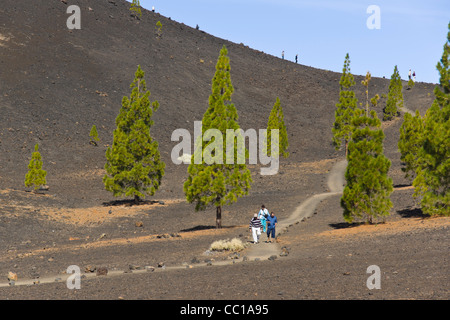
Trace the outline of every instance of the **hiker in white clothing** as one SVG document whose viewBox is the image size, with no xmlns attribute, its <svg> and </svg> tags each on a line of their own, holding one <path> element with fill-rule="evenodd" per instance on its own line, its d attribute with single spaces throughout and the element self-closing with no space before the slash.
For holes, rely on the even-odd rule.
<svg viewBox="0 0 450 320">
<path fill-rule="evenodd" d="M 261 234 L 261 232 L 262 226 L 260 221 L 258 218 L 257 214 L 254 214 L 254 216 L 251 220 L 249 225 L 249 229 L 251 229 L 252 234 L 254 242 L 254 244 L 257 244 L 259 242 L 259 238 Z"/>
</svg>

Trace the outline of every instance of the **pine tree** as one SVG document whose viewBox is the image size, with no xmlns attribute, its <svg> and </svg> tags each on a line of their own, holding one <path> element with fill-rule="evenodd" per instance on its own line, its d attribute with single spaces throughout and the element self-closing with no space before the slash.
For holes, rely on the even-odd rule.
<svg viewBox="0 0 450 320">
<path fill-rule="evenodd" d="M 353 129 L 352 120 L 355 110 L 358 108 L 357 103 L 357 99 L 353 90 L 349 89 L 355 85 L 354 78 L 350 71 L 350 62 L 349 55 L 347 52 L 345 59 L 342 75 L 339 82 L 340 86 L 339 101 L 336 105 L 335 120 L 332 131 L 333 133 L 333 143 L 337 151 L 341 147 L 341 143 L 344 142 L 347 155 L 348 143 L 350 141 Z"/>
<path fill-rule="evenodd" d="M 389 86 L 388 96 L 386 106 L 384 110 L 384 115 L 383 120 L 388 121 L 386 120 L 391 120 L 397 116 L 398 112 L 398 108 L 402 108 L 403 105 L 402 83 L 397 66 L 395 66 L 393 74 L 392 74 Z"/>
<path fill-rule="evenodd" d="M 155 28 L 156 30 L 157 38 L 160 39 L 162 35 L 162 24 L 159 20 L 156 24 Z"/>
<path fill-rule="evenodd" d="M 38 150 L 39 148 L 38 144 L 36 144 L 30 161 L 28 167 L 29 170 L 25 177 L 25 187 L 35 186 L 34 189 L 37 190 L 42 186 L 46 184 L 46 178 L 47 172 L 42 169 L 43 163 L 41 155 Z"/>
<path fill-rule="evenodd" d="M 353 120 L 353 124 L 355 128 L 352 135 L 352 139 L 349 143 L 347 159 L 348 163 L 345 175 L 347 181 L 341 200 L 341 205 L 344 210 L 344 219 L 349 222 L 353 221 L 355 217 L 366 219 L 367 222 L 372 223 L 374 218 L 389 215 L 389 211 L 392 207 L 390 196 L 393 190 L 392 179 L 387 176 L 391 163 L 383 154 L 383 146 L 384 134 L 381 128 L 381 122 L 377 117 L 375 111 L 371 111 L 368 116 L 363 110 L 358 109 Z"/>
<path fill-rule="evenodd" d="M 248 194 L 252 180 L 250 172 L 245 163 L 241 164 L 237 161 L 236 140 L 232 141 L 234 151 L 234 164 L 227 164 L 225 156 L 226 152 L 224 142 L 221 148 L 217 147 L 219 137 L 213 136 L 209 142 L 196 141 L 196 147 L 190 164 L 188 168 L 188 177 L 184 184 L 184 190 L 188 203 L 196 203 L 195 210 L 206 210 L 208 205 L 216 206 L 216 227 L 221 229 L 222 223 L 222 206 L 236 202 L 237 198 Z M 223 138 L 226 134 L 227 129 L 239 130 L 237 110 L 231 102 L 231 96 L 234 90 L 231 82 L 230 71 L 230 63 L 227 49 L 223 45 L 216 66 L 216 71 L 212 81 L 212 92 L 209 98 L 209 106 L 202 119 L 202 136 L 205 137 L 205 132 L 210 129 L 217 129 Z M 196 164 L 194 161 L 200 155 L 203 162 Z M 244 157 L 248 156 L 248 151 Z"/>
<path fill-rule="evenodd" d="M 90 142 L 90 144 L 97 146 L 97 143 L 99 140 L 97 129 L 95 124 L 91 128 L 89 136 L 91 137 Z"/>
<path fill-rule="evenodd" d="M 284 120 L 284 116 L 280 101 L 278 96 L 269 116 L 268 122 L 267 133 L 265 141 L 266 145 L 265 154 L 272 157 L 278 157 L 280 153 L 281 155 L 286 158 L 289 156 L 287 149 L 289 145 L 287 132 Z M 272 148 L 271 143 L 272 139 L 271 130 L 275 129 L 279 130 L 278 143 L 278 150 L 279 154 L 273 155 L 271 153 Z"/>
<path fill-rule="evenodd" d="M 106 174 L 103 179 L 106 190 L 111 191 L 114 196 L 134 196 L 135 203 L 138 203 L 141 197 L 145 199 L 145 194 L 152 196 L 160 186 L 161 180 L 164 175 L 165 164 L 161 159 L 158 147 L 158 142 L 153 139 L 150 134 L 150 129 L 154 122 L 152 119 L 153 112 L 157 110 L 160 104 L 156 101 L 149 103 L 150 92 L 146 88 L 146 83 L 144 77 L 144 72 L 139 65 L 134 80 L 130 86 L 132 90 L 130 98 L 125 96 L 122 101 L 122 106 L 116 120 L 117 127 L 114 132 L 114 137 L 112 147 L 107 149 L 106 154 L 107 161 L 105 165 Z"/>
<path fill-rule="evenodd" d="M 421 203 L 422 211 L 428 215 L 450 215 L 450 67 L 450 22 L 449 29 L 442 57 L 437 66 L 440 76 L 440 86 L 436 86 L 434 90 L 435 99 L 431 107 L 427 112 L 425 119 L 423 138 L 423 145 L 420 151 L 419 156 L 421 160 L 417 176 L 413 182 L 416 197 L 421 197 Z"/>
<path fill-rule="evenodd" d="M 141 9 L 140 2 L 139 0 L 132 0 L 131 7 L 130 6 L 130 11 L 134 12 L 135 16 L 140 18 L 142 15 Z"/>
<path fill-rule="evenodd" d="M 400 131 L 400 137 L 398 145 L 401 155 L 400 159 L 405 165 L 402 169 L 406 178 L 415 177 L 417 171 L 419 167 L 420 159 L 418 155 L 423 144 L 424 119 L 420 115 L 418 109 L 413 117 L 410 113 L 404 113 L 404 119 Z"/>
</svg>

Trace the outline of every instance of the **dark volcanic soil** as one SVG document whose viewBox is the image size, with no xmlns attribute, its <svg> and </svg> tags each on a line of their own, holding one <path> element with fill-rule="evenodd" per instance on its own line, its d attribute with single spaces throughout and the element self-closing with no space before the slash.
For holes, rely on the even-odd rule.
<svg viewBox="0 0 450 320">
<path fill-rule="evenodd" d="M 71 1 L 81 7 L 82 30 L 67 30 L 67 5 L 58 0 L 42 1 L 37 5 L 25 0 L 3 0 L 0 6 L 0 271 L 0 283 L 6 283 L 8 271 L 16 272 L 19 279 L 39 279 L 63 273 L 69 265 L 103 267 L 113 270 L 140 269 L 163 262 L 168 269 L 138 274 L 129 273 L 113 277 L 99 277 L 83 281 L 81 290 L 68 290 L 64 283 L 0 288 L 0 299 L 240 299 L 448 299 L 448 218 L 425 218 L 416 206 L 407 180 L 403 176 L 397 144 L 402 117 L 384 124 L 386 156 L 393 162 L 390 172 L 397 190 L 392 195 L 394 207 L 386 223 L 373 226 L 344 224 L 338 195 L 323 201 L 313 217 L 293 227 L 280 237 L 280 246 L 289 246 L 289 255 L 272 261 L 249 261 L 232 264 L 231 253 L 210 254 L 206 252 L 213 241 L 237 237 L 248 244 L 248 221 L 263 203 L 282 220 L 311 195 L 328 191 L 327 176 L 333 165 L 344 156 L 331 146 L 331 131 L 339 89 L 340 74 L 292 63 L 213 36 L 145 10 L 140 21 L 130 16 L 129 3 L 121 0 Z M 170 156 L 175 143 L 170 140 L 173 129 L 184 128 L 193 133 L 193 123 L 202 119 L 206 107 L 219 50 L 225 44 L 229 50 L 232 82 L 235 89 L 232 99 L 238 111 L 241 129 L 265 128 L 270 111 L 278 96 L 281 100 L 288 132 L 290 157 L 282 160 L 279 175 L 260 176 L 259 165 L 251 166 L 253 182 L 250 194 L 223 210 L 223 229 L 216 231 L 214 208 L 198 213 L 185 200 L 182 188 L 188 166 L 172 164 Z M 153 136 L 158 140 L 167 171 L 161 188 L 146 204 L 135 206 L 114 203 L 116 199 L 104 189 L 102 181 L 106 147 L 112 143 L 112 134 L 123 95 L 127 95 L 138 64 L 146 73 L 147 86 L 161 107 L 154 115 Z M 22 184 L 35 143 L 40 146 L 50 190 L 37 194 L 30 192 Z M 433 100 L 433 84 L 417 83 L 413 89 L 404 91 L 405 106 L 423 115 Z M 381 290 L 369 290 L 366 285 L 369 265 L 379 265 L 382 275 Z M 387 94 L 389 79 L 371 78 L 370 95 Z M 101 139 L 98 148 L 89 144 L 89 131 L 95 123 Z M 362 76 L 356 76 L 356 90 L 359 100 L 364 102 Z M 161 39 L 156 38 L 155 25 L 160 20 L 164 28 Z M 376 110 L 380 117 L 386 101 L 384 97 Z M 194 267 L 213 258 L 212 266 Z M 171 266 L 193 266 L 170 271 Z"/>
</svg>

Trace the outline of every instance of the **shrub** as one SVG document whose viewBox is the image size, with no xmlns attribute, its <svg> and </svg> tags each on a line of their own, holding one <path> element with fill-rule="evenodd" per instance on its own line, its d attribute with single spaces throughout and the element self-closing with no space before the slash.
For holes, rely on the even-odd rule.
<svg viewBox="0 0 450 320">
<path fill-rule="evenodd" d="M 246 248 L 244 244 L 241 240 L 237 238 L 233 238 L 232 240 L 220 240 L 216 241 L 211 244 L 210 249 L 212 251 L 240 251 Z"/>
</svg>

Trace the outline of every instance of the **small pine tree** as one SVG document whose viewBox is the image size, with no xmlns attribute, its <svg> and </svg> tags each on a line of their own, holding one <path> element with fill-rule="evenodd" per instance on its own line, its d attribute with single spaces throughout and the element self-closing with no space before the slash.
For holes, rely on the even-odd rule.
<svg viewBox="0 0 450 320">
<path fill-rule="evenodd" d="M 97 146 L 97 142 L 99 141 L 98 133 L 97 130 L 96 125 L 93 125 L 90 131 L 90 133 L 89 135 L 91 139 L 90 140 L 90 144 Z"/>
<path fill-rule="evenodd" d="M 437 66 L 440 76 L 440 86 L 436 86 L 434 90 L 435 99 L 431 107 L 427 112 L 425 119 L 423 137 L 423 145 L 419 152 L 420 162 L 419 170 L 417 170 L 417 175 L 413 183 L 416 197 L 421 197 L 421 206 L 424 213 L 431 216 L 436 215 L 450 216 L 450 22 L 448 28 L 447 40 L 444 46 L 444 51 L 441 59 Z"/>
<path fill-rule="evenodd" d="M 162 24 L 159 20 L 156 24 L 156 33 L 158 38 L 161 38 L 162 34 Z"/>
<path fill-rule="evenodd" d="M 184 190 L 188 203 L 196 203 L 195 210 L 206 210 L 208 205 L 216 206 L 216 228 L 222 228 L 222 207 L 237 201 L 237 198 L 248 194 L 252 180 L 250 172 L 245 164 L 237 162 L 236 142 L 234 140 L 234 164 L 226 164 L 225 151 L 227 143 L 222 143 L 222 149 L 218 147 L 211 150 L 211 146 L 217 146 L 216 137 L 212 137 L 210 141 L 204 144 L 200 141 L 196 141 L 196 147 L 191 162 L 188 168 L 188 177 L 184 184 Z M 226 135 L 226 129 L 239 130 L 237 110 L 231 102 L 231 96 L 234 90 L 231 82 L 230 71 L 230 65 L 227 48 L 223 45 L 216 66 L 216 71 L 212 81 L 212 92 L 209 98 L 209 106 L 202 119 L 202 137 L 208 129 L 218 129 L 224 138 Z M 202 163 L 196 165 L 193 160 L 197 157 L 200 152 L 202 159 Z M 204 160 L 208 158 L 214 158 L 213 162 Z M 246 158 L 249 152 L 246 150 Z"/>
<path fill-rule="evenodd" d="M 371 80 L 371 76 L 370 72 L 367 72 L 367 73 L 364 80 L 362 81 L 362 85 L 366 87 L 365 91 L 366 95 L 366 115 L 370 114 L 369 113 L 369 92 L 368 88 L 370 80 Z M 373 104 L 373 101 L 372 102 Z"/>
<path fill-rule="evenodd" d="M 107 161 L 105 165 L 106 174 L 103 179 L 106 190 L 111 191 L 114 196 L 134 196 L 135 203 L 139 202 L 141 197 L 145 199 L 145 194 L 152 196 L 160 186 L 161 180 L 164 175 L 165 164 L 161 159 L 158 147 L 158 142 L 153 139 L 150 134 L 150 129 L 153 124 L 152 116 L 154 111 L 158 110 L 159 105 L 158 101 L 150 102 L 150 92 L 146 88 L 146 83 L 144 77 L 144 72 L 139 65 L 134 80 L 130 86 L 132 90 L 130 98 L 125 96 L 122 101 L 122 107 L 116 119 L 116 123 L 117 127 L 114 132 L 114 137 L 112 147 L 107 149 L 106 154 Z"/>
<path fill-rule="evenodd" d="M 281 155 L 286 158 L 289 156 L 287 149 L 289 145 L 287 132 L 284 120 L 284 116 L 282 107 L 278 96 L 269 116 L 268 122 L 267 133 L 267 138 L 265 141 L 267 148 L 265 148 L 265 154 L 272 157 L 278 157 L 280 153 Z M 278 146 L 278 150 L 279 154 L 271 154 L 271 147 L 272 149 L 271 143 L 272 139 L 271 132 L 272 129 L 279 129 Z"/>
<path fill-rule="evenodd" d="M 418 155 L 423 144 L 424 119 L 420 115 L 418 109 L 413 117 L 410 113 L 404 113 L 404 119 L 400 131 L 400 136 L 398 145 L 401 155 L 400 160 L 404 163 L 404 167 L 401 168 L 404 173 L 406 178 L 414 177 L 419 167 L 420 159 Z"/>
<path fill-rule="evenodd" d="M 355 217 L 366 219 L 367 222 L 372 223 L 374 218 L 387 216 L 392 206 L 390 195 L 393 190 L 393 186 L 392 179 L 387 174 L 391 164 L 390 160 L 385 157 L 383 153 L 383 146 L 384 134 L 381 128 L 381 121 L 376 117 L 376 112 L 372 110 L 368 116 L 360 109 L 355 112 L 355 117 L 353 121 L 355 129 L 352 135 L 352 139 L 349 143 L 348 153 L 347 157 L 348 163 L 345 175 L 347 181 L 341 200 L 341 205 L 344 210 L 344 219 L 348 222 L 352 222 Z"/>
<path fill-rule="evenodd" d="M 130 6 L 130 11 L 131 11 L 135 14 L 136 18 L 138 18 L 142 17 L 141 7 L 140 5 L 140 1 L 138 0 L 132 0 L 131 7 Z"/>
<path fill-rule="evenodd" d="M 30 161 L 28 167 L 29 170 L 25 177 L 25 187 L 35 186 L 34 189 L 35 191 L 46 184 L 46 178 L 47 172 L 42 169 L 43 163 L 41 155 L 38 150 L 39 148 L 38 144 L 36 144 Z"/>
<path fill-rule="evenodd" d="M 333 143 L 337 151 L 340 148 L 343 141 L 345 145 L 346 155 L 348 148 L 348 142 L 350 141 L 353 129 L 352 120 L 355 110 L 358 109 L 357 100 L 354 91 L 349 89 L 356 84 L 355 83 L 354 78 L 350 71 L 350 62 L 349 55 L 347 52 L 345 59 L 342 75 L 339 82 L 340 86 L 339 101 L 336 105 L 335 120 L 332 130 L 333 134 Z"/>
<path fill-rule="evenodd" d="M 392 74 L 389 86 L 388 96 L 386 106 L 384 110 L 384 115 L 383 119 L 385 121 L 394 119 L 398 114 L 398 108 L 403 108 L 402 82 L 400 76 L 397 66 L 395 66 L 393 74 Z"/>
</svg>

